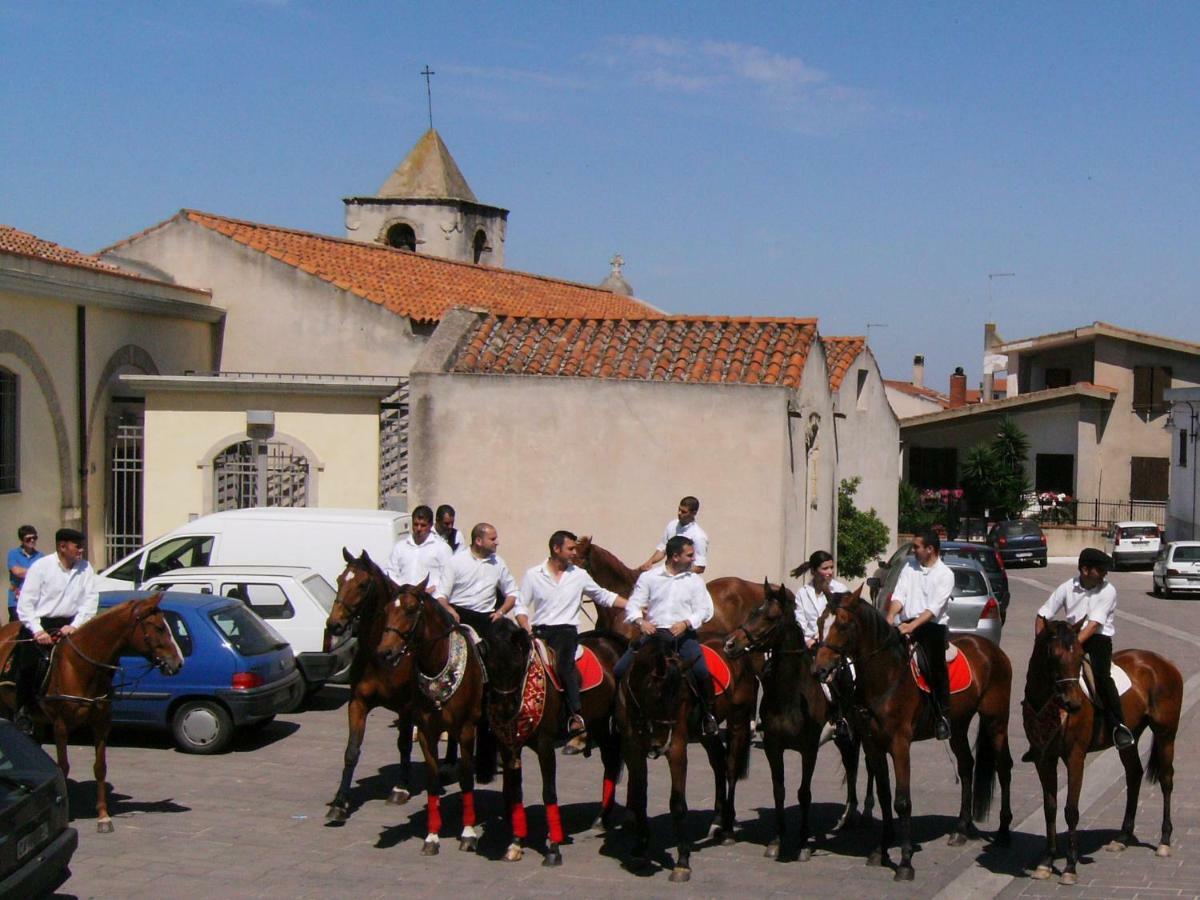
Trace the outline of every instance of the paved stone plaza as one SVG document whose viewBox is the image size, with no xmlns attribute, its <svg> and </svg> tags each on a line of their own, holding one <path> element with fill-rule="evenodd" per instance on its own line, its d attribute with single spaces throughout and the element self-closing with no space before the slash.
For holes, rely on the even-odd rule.
<svg viewBox="0 0 1200 900">
<path fill-rule="evenodd" d="M 1115 855 L 1102 849 L 1119 827 L 1125 797 L 1114 752 L 1090 758 L 1081 806 L 1083 859 L 1078 888 L 1030 880 L 1024 872 L 1043 842 L 1040 788 L 1032 765 L 1017 763 L 1013 777 L 1014 839 L 1011 849 L 992 849 L 984 839 L 953 849 L 945 841 L 959 802 L 949 748 L 927 741 L 914 755 L 915 882 L 895 884 L 890 871 L 863 865 L 876 832 L 861 831 L 823 843 L 808 863 L 763 860 L 771 795 L 767 761 L 756 748 L 749 778 L 738 785 L 739 842 L 731 847 L 699 845 L 688 886 L 668 883 L 672 831 L 667 810 L 668 774 L 665 760 L 651 764 L 650 809 L 658 867 L 643 873 L 625 868 L 629 837 L 618 829 L 605 839 L 585 831 L 597 809 L 601 777 L 599 759 L 559 758 L 559 795 L 571 843 L 563 847 L 564 866 L 544 870 L 535 851 L 518 864 L 499 860 L 509 838 L 497 783 L 480 789 L 477 801 L 486 832 L 478 855 L 459 853 L 454 840 L 444 840 L 438 858 L 420 856 L 425 821 L 423 795 L 400 808 L 384 802 L 396 769 L 391 715 L 379 710 L 370 718 L 354 796 L 359 806 L 345 826 L 331 827 L 324 822 L 325 804 L 335 793 L 345 738 L 345 689 L 326 689 L 316 709 L 281 718 L 257 735 L 244 735 L 232 753 L 212 758 L 178 754 L 165 736 L 119 731 L 108 754 L 115 834 L 96 834 L 90 745 L 72 745 L 72 803 L 81 843 L 61 895 L 84 897 L 317 897 L 468 896 L 485 890 L 490 898 L 544 896 L 790 895 L 956 897 L 1072 895 L 1081 897 L 1200 896 L 1200 774 L 1188 751 L 1200 742 L 1192 688 L 1200 678 L 1200 602 L 1151 598 L 1149 572 L 1116 573 L 1121 608 L 1116 645 L 1157 650 L 1175 661 L 1188 684 L 1177 754 L 1173 856 L 1154 858 L 1162 809 L 1158 786 L 1143 785 L 1137 832 L 1143 845 Z M 1027 749 L 1019 712 L 1035 610 L 1054 585 L 1074 571 L 1069 564 L 1011 571 L 1013 596 L 1004 643 L 1015 669 L 1010 726 L 1014 759 Z M 834 824 L 844 791 L 835 751 L 823 750 L 814 787 L 814 825 L 822 832 Z M 713 784 L 701 749 L 692 751 L 688 800 L 697 839 L 706 831 Z M 526 801 L 534 844 L 545 837 L 536 764 L 526 753 Z M 448 792 L 443 837 L 458 834 L 456 787 Z M 789 755 L 788 802 L 794 805 L 800 758 Z M 982 831 L 993 830 L 997 805 Z"/>
</svg>

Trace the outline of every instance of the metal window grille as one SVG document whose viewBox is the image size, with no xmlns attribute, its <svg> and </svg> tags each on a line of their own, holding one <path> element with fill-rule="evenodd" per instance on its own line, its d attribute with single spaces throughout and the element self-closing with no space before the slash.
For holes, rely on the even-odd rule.
<svg viewBox="0 0 1200 900">
<path fill-rule="evenodd" d="M 309 462 L 287 442 L 247 440 L 229 446 L 214 458 L 214 510 L 219 511 L 257 506 L 299 507 L 308 506 Z"/>
<path fill-rule="evenodd" d="M 19 384 L 17 374 L 0 367 L 0 492 L 15 492 L 19 490 Z"/>
<path fill-rule="evenodd" d="M 117 423 L 110 439 L 110 461 L 108 473 L 107 517 L 106 528 L 106 561 L 112 562 L 139 548 L 143 541 L 142 518 L 143 507 L 144 439 L 144 426 L 142 422 L 125 419 Z"/>
<path fill-rule="evenodd" d="M 380 507 L 385 508 L 395 504 L 397 498 L 404 499 L 408 489 L 408 426 L 409 392 L 408 381 L 404 380 L 399 388 L 381 403 L 379 432 L 380 438 Z"/>
</svg>

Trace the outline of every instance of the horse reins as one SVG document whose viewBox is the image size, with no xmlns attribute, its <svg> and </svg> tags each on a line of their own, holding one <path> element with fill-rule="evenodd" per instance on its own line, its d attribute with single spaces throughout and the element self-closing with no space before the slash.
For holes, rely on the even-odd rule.
<svg viewBox="0 0 1200 900">
<path fill-rule="evenodd" d="M 64 635 L 60 633 L 61 641 L 66 643 L 76 655 L 94 667 L 114 672 L 122 670 L 123 666 L 110 664 L 93 659 L 81 650 L 77 643 L 71 639 L 71 635 Z M 46 695 L 43 700 L 96 704 L 109 701 L 111 697 L 111 678 L 110 680 L 110 692 L 100 697 L 93 698 L 62 694 Z M 147 620 L 156 615 L 164 615 L 160 607 L 154 607 L 135 616 L 129 626 L 130 633 L 139 626 L 148 639 Z M 163 670 L 167 661 L 155 653 L 152 658 L 148 658 L 149 665 L 144 672 L 138 675 L 132 683 L 135 687 L 153 669 Z M 47 684 L 51 673 L 51 669 L 47 674 Z M 126 683 L 122 683 L 121 688 L 126 687 Z"/>
</svg>

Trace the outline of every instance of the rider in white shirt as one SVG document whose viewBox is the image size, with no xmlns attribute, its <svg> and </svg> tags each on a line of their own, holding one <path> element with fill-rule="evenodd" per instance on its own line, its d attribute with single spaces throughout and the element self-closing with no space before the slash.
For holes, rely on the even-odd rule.
<svg viewBox="0 0 1200 900">
<path fill-rule="evenodd" d="M 490 627 L 491 622 L 499 620 L 515 605 L 518 589 L 516 582 L 503 559 L 497 555 L 498 537 L 496 530 L 492 525 L 482 522 L 475 525 L 471 532 L 471 545 L 469 553 L 455 554 L 444 569 L 436 593 L 437 599 L 456 621 L 469 625 L 482 637 Z M 498 594 L 505 598 L 500 608 L 496 608 Z"/>
<path fill-rule="evenodd" d="M 443 539 L 433 531 L 434 516 L 429 506 L 420 504 L 412 512 L 410 533 L 399 539 L 394 546 L 385 569 L 387 575 L 398 585 L 418 585 L 428 577 L 427 588 L 430 593 L 436 593 L 443 570 L 452 557 L 452 551 Z"/>
<path fill-rule="evenodd" d="M 680 500 L 676 518 L 667 523 L 662 539 L 649 559 L 639 567 L 639 571 L 648 571 L 659 563 L 665 558 L 667 544 L 674 536 L 682 536 L 691 540 L 695 549 L 695 560 L 691 571 L 701 575 L 706 570 L 709 541 L 708 536 L 695 520 L 699 509 L 699 500 L 693 496 L 686 496 Z"/>
<path fill-rule="evenodd" d="M 812 572 L 811 583 L 803 585 L 796 591 L 795 617 L 803 632 L 806 644 L 810 650 L 824 637 L 829 617 L 822 623 L 822 616 L 826 612 L 830 596 L 848 592 L 849 588 L 834 577 L 835 563 L 833 556 L 827 551 L 819 550 L 812 553 L 807 561 L 791 571 L 792 577 L 801 578 L 808 572 Z M 834 678 L 827 683 L 833 701 L 830 720 L 835 726 L 838 739 L 849 739 L 851 735 L 848 712 L 853 695 L 853 679 L 848 665 L 839 666 Z"/>
</svg>

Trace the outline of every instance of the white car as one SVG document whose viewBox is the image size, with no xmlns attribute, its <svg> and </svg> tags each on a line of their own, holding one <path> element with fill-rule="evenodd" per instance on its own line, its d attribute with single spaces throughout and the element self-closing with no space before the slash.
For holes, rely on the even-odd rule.
<svg viewBox="0 0 1200 900">
<path fill-rule="evenodd" d="M 1105 550 L 1112 558 L 1114 571 L 1136 563 L 1149 564 L 1154 562 L 1162 546 L 1162 530 L 1157 523 L 1150 521 L 1122 521 L 1114 524 L 1105 536 Z"/>
<path fill-rule="evenodd" d="M 1153 595 L 1170 597 L 1175 592 L 1193 592 L 1200 591 L 1200 541 L 1177 541 L 1165 545 L 1155 561 L 1152 569 Z"/>
<path fill-rule="evenodd" d="M 242 600 L 292 647 L 296 663 L 306 682 L 306 693 L 313 693 L 329 681 L 345 681 L 357 644 L 353 636 L 324 651 L 325 624 L 337 595 L 336 590 L 323 576 L 312 568 L 287 566 L 228 566 L 179 568 L 150 579 L 143 584 L 142 590 L 163 590 L 221 595 Z"/>
</svg>

